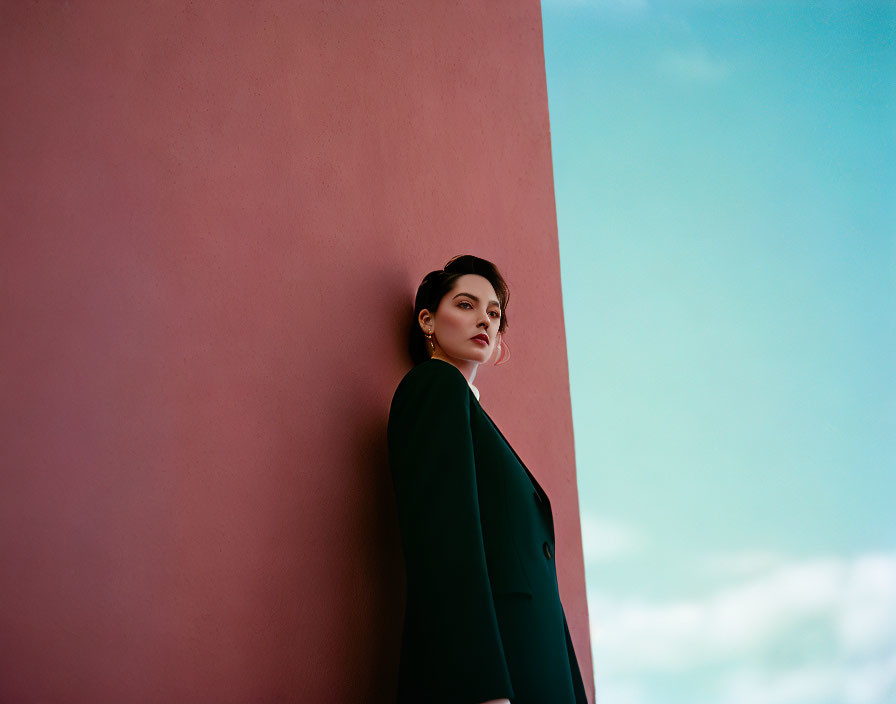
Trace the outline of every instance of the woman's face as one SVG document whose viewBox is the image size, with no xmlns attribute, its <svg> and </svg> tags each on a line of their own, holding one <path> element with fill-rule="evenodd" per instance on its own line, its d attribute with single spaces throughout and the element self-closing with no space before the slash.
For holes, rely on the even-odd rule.
<svg viewBox="0 0 896 704">
<path fill-rule="evenodd" d="M 466 274 L 457 279 L 454 286 L 441 300 L 434 314 L 430 317 L 427 310 L 421 311 L 419 320 L 424 331 L 432 329 L 435 348 L 433 356 L 445 358 L 454 363 L 463 362 L 486 363 L 497 346 L 497 336 L 501 318 L 501 311 L 497 296 L 491 283 L 485 277 L 475 274 Z"/>
</svg>

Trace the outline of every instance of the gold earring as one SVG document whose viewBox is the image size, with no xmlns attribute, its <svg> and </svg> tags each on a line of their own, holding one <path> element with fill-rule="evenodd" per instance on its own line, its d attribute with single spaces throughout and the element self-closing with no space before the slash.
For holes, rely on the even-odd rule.
<svg viewBox="0 0 896 704">
<path fill-rule="evenodd" d="M 430 347 L 431 349 L 431 353 L 434 353 L 434 345 L 432 339 L 432 332 L 431 330 L 432 329 L 428 330 L 424 333 L 429 342 Z"/>
</svg>

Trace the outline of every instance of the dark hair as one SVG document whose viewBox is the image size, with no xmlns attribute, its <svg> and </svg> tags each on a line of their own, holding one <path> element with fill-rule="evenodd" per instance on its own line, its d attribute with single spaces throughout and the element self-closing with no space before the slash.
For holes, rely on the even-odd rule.
<svg viewBox="0 0 896 704">
<path fill-rule="evenodd" d="M 506 310 L 509 299 L 509 288 L 495 265 L 487 260 L 470 255 L 458 255 L 449 260 L 443 269 L 433 271 L 426 275 L 417 290 L 414 309 L 414 315 L 409 332 L 409 353 L 415 365 L 430 358 L 426 346 L 426 339 L 418 321 L 419 314 L 424 308 L 434 314 L 444 296 L 452 289 L 456 280 L 465 274 L 476 274 L 484 277 L 491 283 L 497 295 L 501 309 L 501 319 L 499 325 L 499 332 L 503 332 L 507 326 L 507 317 Z"/>
</svg>

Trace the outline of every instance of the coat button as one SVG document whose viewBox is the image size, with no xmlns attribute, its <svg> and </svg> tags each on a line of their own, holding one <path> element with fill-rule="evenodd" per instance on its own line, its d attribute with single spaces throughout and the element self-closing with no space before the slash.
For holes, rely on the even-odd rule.
<svg viewBox="0 0 896 704">
<path fill-rule="evenodd" d="M 547 559 L 551 559 L 552 555 L 550 546 L 546 540 L 543 544 L 543 550 L 545 555 Z"/>
</svg>

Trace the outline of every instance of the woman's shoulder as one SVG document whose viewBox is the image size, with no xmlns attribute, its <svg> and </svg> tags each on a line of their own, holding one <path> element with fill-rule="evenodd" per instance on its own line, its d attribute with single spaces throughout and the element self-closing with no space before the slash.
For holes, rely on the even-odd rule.
<svg viewBox="0 0 896 704">
<path fill-rule="evenodd" d="M 454 365 L 444 360 L 437 358 L 431 358 L 417 364 L 406 373 L 404 379 L 420 377 L 424 378 L 433 377 L 455 378 L 466 382 L 462 372 Z"/>
<path fill-rule="evenodd" d="M 434 358 L 419 363 L 410 369 L 399 382 L 393 397 L 393 402 L 400 397 L 419 391 L 436 391 L 440 393 L 461 393 L 465 394 L 470 390 L 465 377 L 461 371 L 451 363 L 440 359 Z"/>
</svg>

